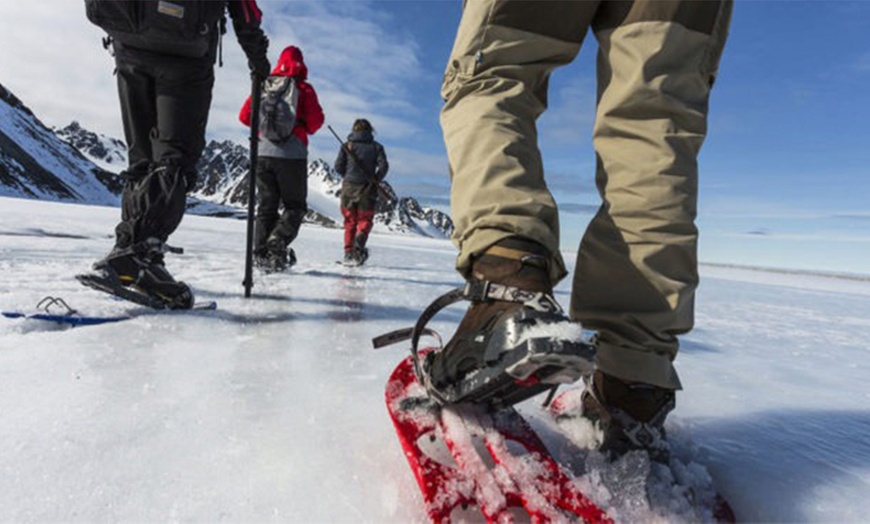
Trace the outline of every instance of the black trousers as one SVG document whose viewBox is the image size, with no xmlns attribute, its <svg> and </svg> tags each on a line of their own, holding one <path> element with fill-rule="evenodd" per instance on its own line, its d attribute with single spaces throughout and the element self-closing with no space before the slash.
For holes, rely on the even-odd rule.
<svg viewBox="0 0 870 524">
<path fill-rule="evenodd" d="M 196 183 L 196 164 L 204 148 L 206 127 L 214 79 L 213 64 L 207 60 L 180 59 L 145 53 L 142 57 L 116 55 L 117 81 L 125 136 L 128 147 L 129 167 L 123 175 L 126 181 L 122 197 L 122 219 L 116 228 L 116 247 L 124 248 L 153 236 L 164 241 L 178 227 L 184 214 L 187 193 Z"/>
<path fill-rule="evenodd" d="M 257 164 L 257 178 L 256 182 L 258 203 L 256 215 L 255 252 L 262 254 L 269 250 L 283 252 L 297 236 L 302 222 L 307 212 L 307 159 L 290 159 L 267 157 L 259 157 Z M 283 210 L 279 215 L 279 209 L 283 204 Z"/>
</svg>

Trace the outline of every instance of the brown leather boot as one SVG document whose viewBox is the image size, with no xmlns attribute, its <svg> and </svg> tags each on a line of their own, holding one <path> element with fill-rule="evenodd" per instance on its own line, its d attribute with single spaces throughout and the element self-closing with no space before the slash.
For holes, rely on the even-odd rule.
<svg viewBox="0 0 870 524">
<path fill-rule="evenodd" d="M 483 354 L 489 334 L 500 319 L 525 307 L 521 302 L 488 300 L 472 302 L 453 336 L 443 350 L 431 355 L 427 367 L 430 378 L 435 386 L 440 388 L 456 382 L 473 370 L 483 367 Z M 549 264 L 550 254 L 546 248 L 533 241 L 514 237 L 503 240 L 491 247 L 472 264 L 472 279 L 514 287 L 529 292 L 540 292 L 552 295 L 552 286 L 549 275 Z"/>
<path fill-rule="evenodd" d="M 667 464 L 669 457 L 669 450 L 663 425 L 666 417 L 675 407 L 675 391 L 643 383 L 634 383 L 626 382 L 596 370 L 582 397 L 583 416 L 599 426 L 605 435 L 599 450 L 608 454 L 614 459 L 622 456 L 631 450 L 646 450 L 652 460 Z"/>
</svg>

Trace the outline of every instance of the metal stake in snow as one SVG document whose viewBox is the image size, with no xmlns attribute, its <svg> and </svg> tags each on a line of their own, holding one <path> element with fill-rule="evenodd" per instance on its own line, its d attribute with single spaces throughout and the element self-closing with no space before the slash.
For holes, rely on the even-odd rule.
<svg viewBox="0 0 870 524">
<path fill-rule="evenodd" d="M 256 182 L 256 172 L 259 136 L 258 137 L 260 104 L 263 80 L 257 74 L 252 74 L 251 107 L 250 144 L 249 189 L 248 205 L 247 234 L 245 273 L 243 284 L 245 289 L 245 298 L 250 298 L 252 285 L 252 272 L 254 217 Z"/>
</svg>

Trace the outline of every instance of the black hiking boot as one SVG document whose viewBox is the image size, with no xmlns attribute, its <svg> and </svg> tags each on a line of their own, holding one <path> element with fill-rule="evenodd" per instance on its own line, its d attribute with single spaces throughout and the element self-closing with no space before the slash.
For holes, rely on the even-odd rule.
<svg viewBox="0 0 870 524">
<path fill-rule="evenodd" d="M 365 246 L 367 239 L 367 235 L 357 235 L 354 239 L 352 253 L 353 260 L 355 261 L 356 265 L 363 265 L 369 257 L 368 249 Z"/>
<path fill-rule="evenodd" d="M 369 256 L 368 249 L 363 247 L 358 249 L 355 248 L 352 252 L 351 256 L 353 261 L 356 265 L 363 265 L 367 260 Z"/>
<path fill-rule="evenodd" d="M 271 273 L 282 272 L 296 264 L 297 260 L 294 250 L 286 247 L 280 241 L 270 239 L 266 248 L 262 248 L 255 257 L 255 266 L 267 273 Z"/>
<path fill-rule="evenodd" d="M 611 459 L 616 459 L 633 450 L 643 450 L 647 452 L 651 460 L 666 464 L 669 459 L 669 449 L 664 428 L 664 422 L 668 414 L 675 406 L 675 390 L 661 388 L 650 384 L 626 382 L 596 370 L 593 376 L 588 380 L 582 398 L 582 415 L 602 430 L 603 438 L 599 450 L 609 455 Z"/>
<path fill-rule="evenodd" d="M 95 263 L 93 267 L 96 279 L 102 278 L 103 282 L 116 283 L 123 287 L 138 292 L 169 309 L 190 309 L 194 304 L 193 292 L 185 283 L 176 281 L 164 266 L 163 253 L 167 248 L 164 243 L 156 239 L 150 238 L 145 241 L 130 247 L 121 249 L 115 248 L 103 259 Z"/>
<path fill-rule="evenodd" d="M 594 365 L 594 348 L 581 340 L 582 328 L 566 317 L 553 297 L 549 274 L 549 253 L 542 245 L 515 237 L 498 242 L 472 263 L 472 279 L 462 288 L 439 298 L 423 313 L 414 332 L 418 338 L 425 324 L 439 309 L 462 299 L 470 300 L 471 304 L 453 337 L 442 350 L 428 353 L 419 373 L 430 394 L 443 403 L 468 402 L 486 404 L 497 409 L 515 404 L 563 383 L 569 383 L 592 373 Z M 411 342 L 416 352 L 416 339 Z"/>
</svg>

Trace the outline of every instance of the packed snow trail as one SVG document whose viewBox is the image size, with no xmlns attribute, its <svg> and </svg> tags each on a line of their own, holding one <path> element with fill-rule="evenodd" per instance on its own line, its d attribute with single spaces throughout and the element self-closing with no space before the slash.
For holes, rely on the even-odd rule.
<svg viewBox="0 0 870 524">
<path fill-rule="evenodd" d="M 118 209 L 0 198 L 0 310 L 26 310 L 50 294 L 91 315 L 135 314 L 133 319 L 111 324 L 63 329 L 38 321 L 0 319 L 0 521 L 211 521 L 424 522 L 427 516 L 383 402 L 384 383 L 406 352 L 401 348 L 371 351 L 370 338 L 412 324 L 432 298 L 461 283 L 453 268 L 455 250 L 448 242 L 386 234 L 371 235 L 371 258 L 363 268 L 343 268 L 333 262 L 341 254 L 341 231 L 305 225 L 294 246 L 300 261 L 287 275 L 256 275 L 251 300 L 242 298 L 245 229 L 242 221 L 188 216 L 172 239 L 186 254 L 166 259 L 171 272 L 194 288 L 198 300 L 219 302 L 219 310 L 184 314 L 136 314 L 137 308 L 83 287 L 73 278 L 109 250 Z M 703 268 L 695 330 L 686 337 L 676 364 L 685 388 L 667 425 L 675 454 L 709 472 L 741 521 L 862 521 L 870 511 L 870 423 L 870 358 L 870 282 L 720 268 Z M 463 314 L 462 307 L 445 310 L 430 326 L 448 337 Z M 518 407 L 543 437 L 547 426 L 535 401 Z M 570 281 L 557 288 L 558 301 L 567 305 Z"/>
</svg>

